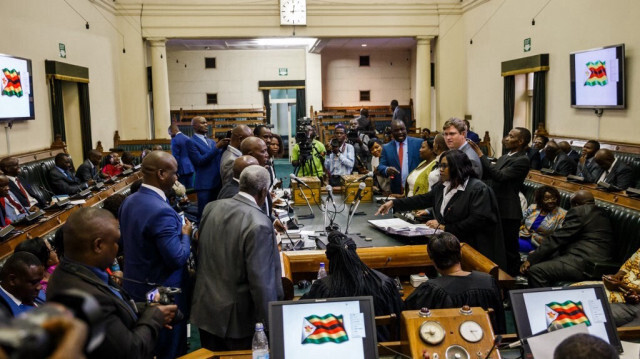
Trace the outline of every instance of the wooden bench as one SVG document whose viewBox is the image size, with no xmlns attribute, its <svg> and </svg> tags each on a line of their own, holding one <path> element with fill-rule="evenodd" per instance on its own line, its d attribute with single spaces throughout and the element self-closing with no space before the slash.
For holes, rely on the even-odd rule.
<svg viewBox="0 0 640 359">
<path fill-rule="evenodd" d="M 217 138 L 224 135 L 227 131 L 240 124 L 244 124 L 252 128 L 258 125 L 266 124 L 267 116 L 266 109 L 264 106 L 260 108 L 229 109 L 193 110 L 171 110 L 171 116 L 172 122 L 177 124 L 181 131 L 188 136 L 192 136 L 193 132 L 191 125 L 192 118 L 199 116 L 204 117 L 208 123 L 208 136 Z"/>
</svg>

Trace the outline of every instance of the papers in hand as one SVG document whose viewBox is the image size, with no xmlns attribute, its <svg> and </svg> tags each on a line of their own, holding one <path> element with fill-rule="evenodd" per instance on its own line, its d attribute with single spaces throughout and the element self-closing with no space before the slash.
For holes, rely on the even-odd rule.
<svg viewBox="0 0 640 359">
<path fill-rule="evenodd" d="M 390 218 L 392 219 L 370 220 L 368 222 L 375 227 L 387 233 L 401 236 L 410 237 L 430 235 L 441 233 L 443 230 L 430 228 L 423 224 L 412 224 L 401 219 L 397 218 Z"/>
</svg>

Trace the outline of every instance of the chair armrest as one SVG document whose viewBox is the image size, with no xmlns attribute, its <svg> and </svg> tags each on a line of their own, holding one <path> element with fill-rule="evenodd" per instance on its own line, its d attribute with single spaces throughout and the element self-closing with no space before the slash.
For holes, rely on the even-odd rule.
<svg viewBox="0 0 640 359">
<path fill-rule="evenodd" d="M 585 269 L 584 274 L 590 278 L 595 279 L 600 279 L 603 275 L 608 274 L 613 274 L 617 273 L 621 265 L 620 263 L 610 261 L 606 262 L 593 262 L 587 259 L 585 262 Z"/>
</svg>

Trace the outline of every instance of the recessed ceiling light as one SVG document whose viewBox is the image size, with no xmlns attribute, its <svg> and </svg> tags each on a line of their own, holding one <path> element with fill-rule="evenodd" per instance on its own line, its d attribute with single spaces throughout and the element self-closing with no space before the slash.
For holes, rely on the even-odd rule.
<svg viewBox="0 0 640 359">
<path fill-rule="evenodd" d="M 210 48 L 211 47 L 207 46 L 206 45 L 205 50 L 210 50 Z"/>
<path fill-rule="evenodd" d="M 363 47 L 367 47 L 367 45 L 368 44 L 364 43 L 360 45 Z"/>
</svg>

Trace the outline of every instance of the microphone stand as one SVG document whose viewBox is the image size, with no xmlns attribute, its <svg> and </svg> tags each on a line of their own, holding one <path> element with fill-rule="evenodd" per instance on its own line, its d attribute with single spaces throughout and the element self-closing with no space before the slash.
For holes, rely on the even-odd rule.
<svg viewBox="0 0 640 359">
<path fill-rule="evenodd" d="M 315 218 L 315 216 L 312 208 L 309 202 L 308 198 L 302 189 L 302 185 L 298 184 L 298 188 L 301 194 L 305 200 L 309 209 L 310 209 L 310 214 L 304 215 L 298 215 L 298 218 L 301 219 L 310 219 Z"/>
<path fill-rule="evenodd" d="M 357 210 L 357 208 L 359 205 L 361 201 L 361 198 L 358 198 L 357 201 L 351 203 L 350 209 L 348 215 L 348 221 L 345 230 L 345 234 L 348 234 L 348 231 L 354 215 Z"/>
</svg>

